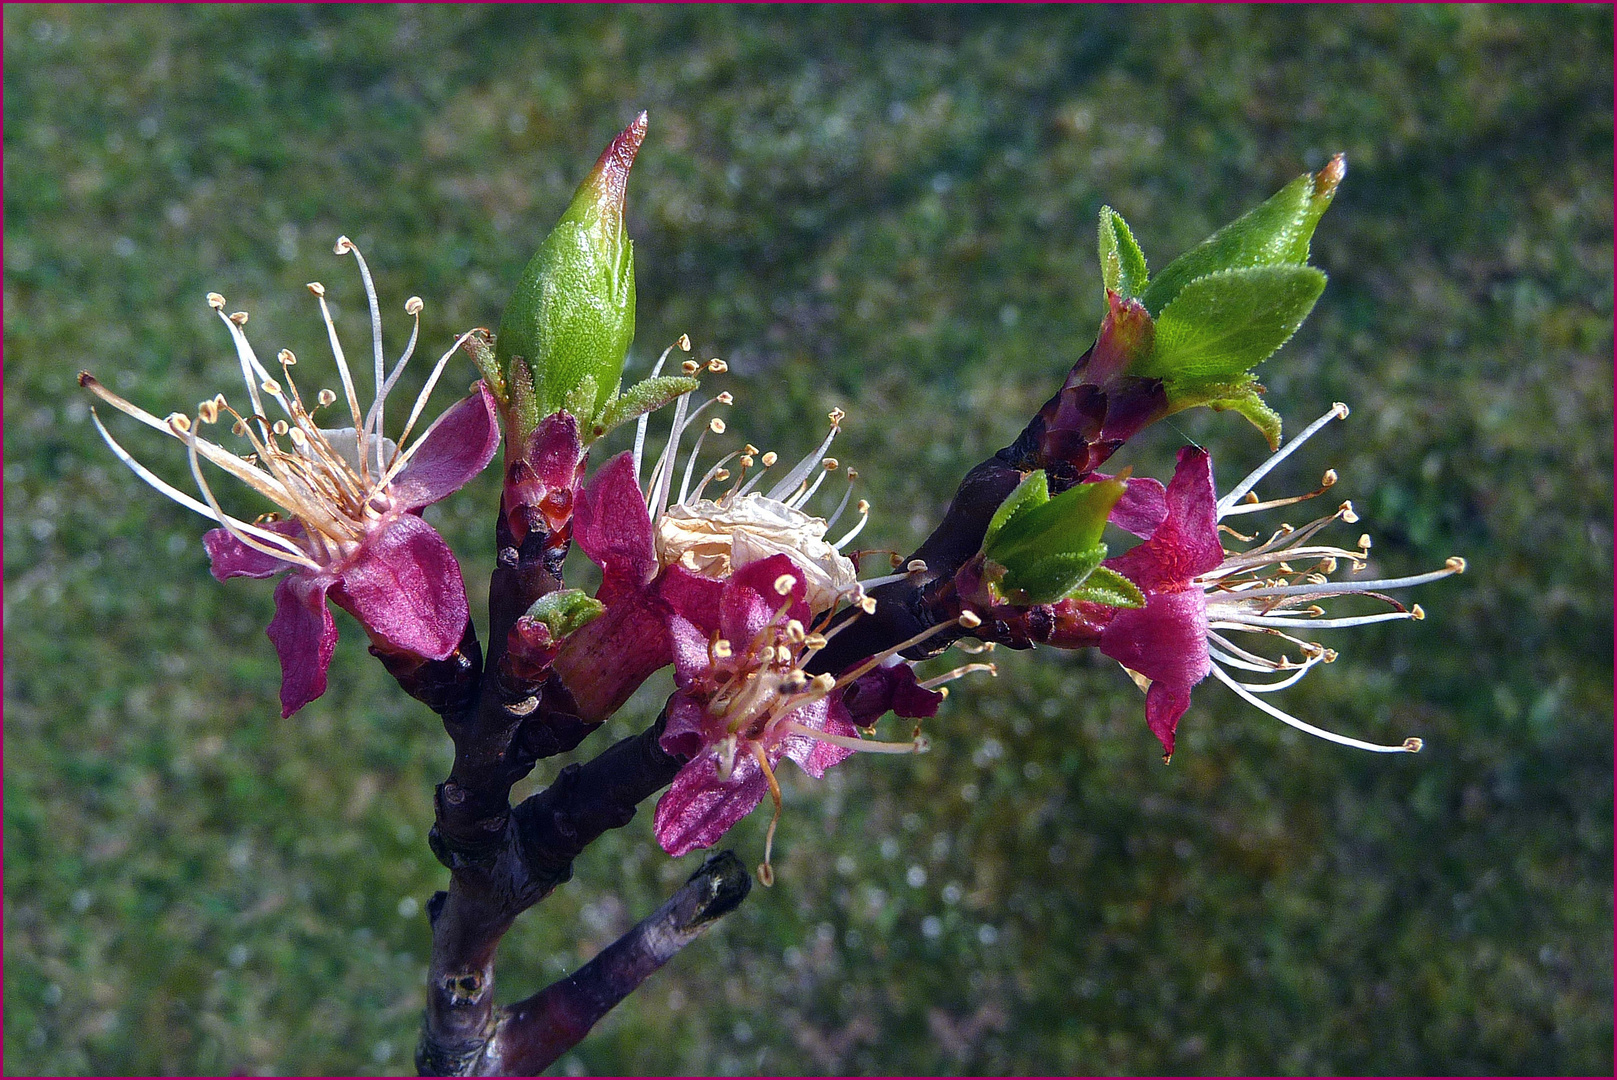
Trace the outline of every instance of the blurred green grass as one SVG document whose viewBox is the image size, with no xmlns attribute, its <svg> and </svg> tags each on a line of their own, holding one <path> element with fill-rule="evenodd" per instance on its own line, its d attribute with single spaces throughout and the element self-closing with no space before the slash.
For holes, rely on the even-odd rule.
<svg viewBox="0 0 1617 1080">
<path fill-rule="evenodd" d="M 639 365 L 682 332 L 732 364 L 738 435 L 799 453 L 834 403 L 852 414 L 838 451 L 870 481 L 870 543 L 905 548 L 922 537 L 963 469 L 1007 441 L 1092 337 L 1101 309 L 1093 223 L 1103 201 L 1124 212 L 1156 266 L 1337 149 L 1351 169 L 1313 249 L 1332 281 L 1308 325 L 1260 374 L 1292 431 L 1340 398 L 1355 412 L 1285 472 L 1299 490 L 1333 464 L 1375 538 L 1379 569 L 1410 573 L 1463 553 L 1473 572 L 1425 591 L 1428 620 L 1346 637 L 1341 660 L 1285 695 L 1297 714 L 1360 736 L 1428 740 L 1418 758 L 1376 758 L 1297 737 L 1211 685 L 1199 689 L 1172 766 L 1163 768 L 1134 687 L 1098 656 L 1004 656 L 999 680 L 957 684 L 924 758 L 849 762 L 819 784 L 789 782 L 777 858 L 779 881 L 672 963 L 561 1063 L 565 1072 L 1610 1073 L 1612 1064 L 1611 7 L 1040 8 L 6 7 L 5 28 L 5 1067 L 9 1073 L 408 1072 L 428 948 L 423 902 L 445 879 L 423 843 L 448 741 L 372 662 L 345 616 L 329 694 L 288 721 L 277 719 L 267 586 L 209 578 L 195 518 L 144 489 L 98 442 L 73 375 L 82 366 L 161 414 L 236 385 L 228 342 L 202 299 L 212 289 L 252 312 L 254 342 L 330 372 L 306 280 L 328 283 L 350 342 L 363 341 L 357 281 L 328 245 L 347 232 L 372 261 L 393 335 L 405 295 L 425 297 L 424 350 L 497 317 L 504 294 L 596 152 L 638 108 L 651 110 L 651 133 L 630 185 L 630 227 L 639 248 Z M 501 993 L 509 1001 L 573 968 L 651 908 L 693 867 L 654 848 L 648 811 L 580 859 L 576 879 L 520 923 L 501 951 Z M 1227 480 L 1261 457 L 1261 440 L 1236 417 L 1193 413 L 1150 433 L 1119 462 L 1162 476 L 1185 437 L 1210 446 Z M 428 514 L 462 555 L 477 611 L 491 555 L 492 474 Z M 131 449 L 185 487 L 181 455 L 123 423 Z M 584 753 L 650 720 L 661 698 L 651 686 Z M 745 859 L 760 853 L 764 814 L 731 834 Z"/>
</svg>

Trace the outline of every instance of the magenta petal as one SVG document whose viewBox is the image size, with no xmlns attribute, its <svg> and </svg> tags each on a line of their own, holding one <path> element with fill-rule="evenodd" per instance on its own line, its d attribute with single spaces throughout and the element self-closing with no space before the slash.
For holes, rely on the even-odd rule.
<svg viewBox="0 0 1617 1080">
<path fill-rule="evenodd" d="M 1100 646 L 1102 653 L 1152 680 L 1188 687 L 1202 680 L 1211 670 L 1206 638 L 1208 627 L 1205 596 L 1198 588 L 1176 592 L 1148 594 L 1145 608 L 1119 609 L 1102 632 Z"/>
<path fill-rule="evenodd" d="M 407 514 L 384 526 L 368 540 L 354 564 L 341 574 L 331 598 L 361 622 L 369 632 L 400 651 L 436 660 L 447 658 L 460 643 L 468 618 L 468 607 L 458 562 L 444 540 L 421 518 Z"/>
<path fill-rule="evenodd" d="M 677 613 L 668 617 L 667 626 L 670 639 L 676 680 L 682 688 L 712 668 L 713 660 L 709 650 L 710 642 L 709 633 Z"/>
<path fill-rule="evenodd" d="M 778 554 L 748 565 L 734 572 L 722 596 L 720 604 L 720 628 L 725 637 L 733 643 L 749 643 L 791 599 L 784 618 L 795 619 L 807 626 L 812 618 L 805 601 L 806 587 L 803 574 L 786 554 Z M 783 575 L 789 575 L 793 581 L 791 589 L 784 595 L 776 591 L 774 584 Z"/>
<path fill-rule="evenodd" d="M 1149 538 L 1161 525 L 1168 514 L 1164 485 L 1152 478 L 1131 478 L 1125 481 L 1125 491 L 1122 497 L 1114 506 L 1108 518 L 1109 522 L 1141 538 Z M 1096 474 L 1091 479 L 1109 479 Z"/>
<path fill-rule="evenodd" d="M 278 584 L 274 595 L 275 612 L 267 631 L 281 663 L 283 680 L 280 693 L 284 719 L 324 693 L 327 685 L 327 672 L 337 638 L 334 621 L 325 601 L 332 578 L 298 571 L 290 574 Z"/>
<path fill-rule="evenodd" d="M 589 722 L 601 722 L 616 712 L 649 676 L 669 663 L 672 650 L 665 611 L 646 590 L 628 595 L 608 607 L 605 613 L 566 637 L 553 665 L 574 698 L 578 716 Z"/>
<path fill-rule="evenodd" d="M 574 507 L 573 538 L 589 558 L 603 569 L 603 582 L 598 598 L 607 603 L 626 590 L 640 587 L 651 580 L 657 569 L 651 521 L 640 489 L 635 480 L 632 454 L 625 452 L 609 460 L 579 493 Z"/>
<path fill-rule="evenodd" d="M 1148 727 L 1160 740 L 1164 748 L 1165 755 L 1171 755 L 1174 749 L 1177 724 L 1190 705 L 1190 689 L 1186 686 L 1154 682 L 1147 693 L 1146 702 L 1146 712 Z"/>
<path fill-rule="evenodd" d="M 706 715 L 702 706 L 685 695 L 677 693 L 669 700 L 664 731 L 659 738 L 659 744 L 665 752 L 688 761 L 699 754 L 706 739 L 705 729 Z"/>
<path fill-rule="evenodd" d="M 1185 585 L 1198 575 L 1218 567 L 1224 558 L 1217 534 L 1216 498 L 1209 455 L 1199 448 L 1187 447 L 1181 450 L 1174 476 L 1165 491 L 1166 517 L 1148 540 L 1120 556 L 1106 561 L 1106 566 L 1124 575 L 1145 591 Z"/>
<path fill-rule="evenodd" d="M 658 587 L 660 597 L 672 611 L 691 623 L 705 634 L 719 629 L 720 615 L 720 600 L 726 586 L 725 582 L 694 574 L 677 565 L 671 565 L 664 572 Z"/>
<path fill-rule="evenodd" d="M 210 570 L 219 581 L 238 576 L 264 578 L 285 571 L 292 563 L 264 553 L 242 542 L 224 528 L 208 531 L 203 538 L 204 547 L 210 559 Z M 296 521 L 280 521 L 261 526 L 271 531 L 296 539 L 306 536 L 302 524 Z"/>
<path fill-rule="evenodd" d="M 945 695 L 921 687 L 909 662 L 901 662 L 879 665 L 858 679 L 844 691 L 843 701 L 853 722 L 868 728 L 889 711 L 906 718 L 934 717 Z"/>
<path fill-rule="evenodd" d="M 670 788 L 659 800 L 654 815 L 654 835 L 665 851 L 675 856 L 715 844 L 731 827 L 754 809 L 768 793 L 768 784 L 756 760 L 743 749 L 738 751 L 730 779 L 721 783 L 717 777 L 717 755 L 712 751 L 704 753 L 685 765 L 676 776 Z"/>
<path fill-rule="evenodd" d="M 782 755 L 791 759 L 806 773 L 816 779 L 822 778 L 827 768 L 841 762 L 854 753 L 852 749 L 794 733 L 781 740 Z M 821 699 L 790 714 L 790 719 L 813 729 L 842 737 L 858 738 L 857 731 L 848 719 L 847 711 L 839 705 L 832 706 L 828 699 Z"/>
<path fill-rule="evenodd" d="M 406 509 L 414 510 L 441 500 L 477 476 L 491 460 L 499 442 L 500 434 L 494 398 L 485 385 L 479 381 L 475 393 L 454 405 L 439 418 L 390 485 L 390 490 Z"/>
</svg>

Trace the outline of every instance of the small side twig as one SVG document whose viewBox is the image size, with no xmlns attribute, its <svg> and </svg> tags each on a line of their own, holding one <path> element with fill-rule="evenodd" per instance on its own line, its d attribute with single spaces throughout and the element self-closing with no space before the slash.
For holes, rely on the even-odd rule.
<svg viewBox="0 0 1617 1080">
<path fill-rule="evenodd" d="M 555 983 L 530 998 L 502 1010 L 494 1035 L 475 1071 L 481 1075 L 535 1075 L 576 1044 L 613 1008 L 642 982 L 721 917 L 738 907 L 751 889 L 751 874 L 733 852 L 725 851 L 708 858 L 698 871 L 660 908 L 570 976 Z"/>
</svg>

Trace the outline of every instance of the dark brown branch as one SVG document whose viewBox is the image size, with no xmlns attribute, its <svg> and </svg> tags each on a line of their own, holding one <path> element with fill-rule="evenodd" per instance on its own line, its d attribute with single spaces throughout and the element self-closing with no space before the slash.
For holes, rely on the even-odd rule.
<svg viewBox="0 0 1617 1080">
<path fill-rule="evenodd" d="M 426 1023 L 416 1061 L 422 1074 L 464 1075 L 474 1067 L 495 1029 L 493 957 L 499 942 L 518 915 L 571 877 L 573 859 L 606 830 L 628 824 L 640 802 L 669 783 L 682 763 L 660 749 L 661 719 L 641 734 L 620 741 L 586 764 L 567 766 L 550 787 L 524 801 L 516 810 L 500 815 L 500 826 L 478 845 L 448 845 L 434 830 L 434 850 L 452 871 L 449 891 L 437 894 L 428 908 L 434 933 Z M 438 791 L 443 804 L 447 783 Z"/>
<path fill-rule="evenodd" d="M 684 886 L 660 908 L 574 973 L 530 998 L 503 1010 L 483 1058 L 475 1066 L 480 1075 L 536 1075 L 577 1043 L 609 1011 L 680 950 L 700 936 L 714 922 L 740 905 L 751 888 L 751 874 L 732 852 L 725 851 L 709 858 Z"/>
</svg>

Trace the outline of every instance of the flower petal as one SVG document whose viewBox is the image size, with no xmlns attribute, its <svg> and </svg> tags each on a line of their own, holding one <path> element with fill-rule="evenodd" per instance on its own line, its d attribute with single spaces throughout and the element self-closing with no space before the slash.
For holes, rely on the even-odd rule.
<svg viewBox="0 0 1617 1080">
<path fill-rule="evenodd" d="M 1152 680 L 1188 688 L 1202 680 L 1211 671 L 1206 637 L 1208 626 L 1205 596 L 1198 588 L 1175 592 L 1148 594 L 1145 608 L 1119 609 L 1101 633 L 1100 649 L 1102 653 Z"/>
<path fill-rule="evenodd" d="M 665 752 L 688 761 L 699 754 L 706 739 L 705 728 L 706 714 L 701 704 L 680 693 L 676 693 L 669 699 L 664 732 L 659 738 L 659 744 Z"/>
<path fill-rule="evenodd" d="M 219 527 L 204 534 L 203 543 L 210 560 L 211 573 L 220 581 L 239 576 L 263 579 L 284 571 L 291 565 L 288 561 L 278 559 L 245 544 L 225 529 Z M 280 521 L 266 524 L 260 527 L 299 540 L 307 535 L 303 527 L 298 521 Z"/>
<path fill-rule="evenodd" d="M 436 660 L 447 658 L 459 644 L 468 620 L 468 608 L 460 569 L 452 551 L 431 526 L 415 515 L 406 514 L 380 528 L 368 540 L 353 565 L 340 575 L 331 598 L 361 622 L 369 632 L 398 650 Z"/>
<path fill-rule="evenodd" d="M 334 620 L 325 602 L 327 591 L 333 582 L 331 577 L 295 571 L 281 581 L 274 594 L 275 612 L 267 630 L 281 664 L 283 680 L 280 694 L 284 719 L 323 694 L 327 685 L 327 672 L 337 638 Z"/>
<path fill-rule="evenodd" d="M 625 452 L 609 460 L 579 493 L 574 510 L 573 535 L 579 546 L 603 571 L 603 582 L 597 598 L 608 604 L 627 590 L 644 586 L 655 575 L 657 566 L 651 521 L 640 489 L 635 480 L 632 453 Z"/>
<path fill-rule="evenodd" d="M 591 723 L 600 722 L 614 714 L 650 675 L 668 664 L 673 654 L 665 609 L 648 589 L 626 596 L 607 608 L 606 612 L 566 637 L 553 665 L 574 698 L 578 716 Z"/>
<path fill-rule="evenodd" d="M 1163 496 L 1168 513 L 1147 541 L 1104 564 L 1125 576 L 1146 592 L 1185 586 L 1195 577 L 1219 566 L 1224 555 L 1217 536 L 1217 503 L 1209 454 L 1200 448 L 1186 447 L 1180 451 L 1175 473 Z"/>
<path fill-rule="evenodd" d="M 1124 495 L 1112 508 L 1108 522 L 1142 538 L 1149 538 L 1161 525 L 1168 514 L 1164 484 L 1152 478 L 1131 478 L 1125 481 L 1126 487 Z M 1091 476 L 1092 480 L 1109 478 L 1097 473 Z"/>
<path fill-rule="evenodd" d="M 792 733 L 781 741 L 779 754 L 791 759 L 810 776 L 816 779 L 822 778 L 827 768 L 841 762 L 854 753 L 852 749 L 815 739 L 801 733 Z M 834 704 L 828 699 L 821 699 L 790 713 L 788 718 L 809 728 L 848 738 L 858 738 L 858 732 L 849 720 L 847 711 L 838 703 Z"/>
<path fill-rule="evenodd" d="M 906 718 L 933 717 L 944 699 L 943 694 L 920 687 L 911 664 L 895 657 L 896 662 L 877 666 L 850 685 L 843 691 L 843 702 L 853 723 L 868 728 L 889 711 Z"/>
<path fill-rule="evenodd" d="M 410 460 L 393 480 L 389 488 L 405 509 L 414 510 L 441 500 L 477 476 L 489 463 L 499 443 L 500 432 L 494 398 L 485 385 L 479 381 L 476 392 L 448 409 L 411 455 Z"/>
<path fill-rule="evenodd" d="M 1171 755 L 1174 749 L 1177 724 L 1190 705 L 1190 689 L 1186 686 L 1171 685 L 1161 682 L 1153 682 L 1146 695 L 1146 715 L 1149 728 L 1161 741 L 1166 755 Z"/>
<path fill-rule="evenodd" d="M 743 750 L 737 753 L 732 772 L 728 780 L 721 782 L 718 777 L 716 752 L 709 750 L 686 764 L 676 776 L 670 788 L 659 800 L 654 814 L 653 833 L 665 851 L 675 856 L 715 844 L 731 827 L 754 809 L 768 793 L 768 784 L 756 760 Z"/>
<path fill-rule="evenodd" d="M 780 554 L 752 563 L 734 572 L 723 592 L 720 603 L 720 624 L 723 635 L 738 647 L 745 647 L 790 599 L 784 618 L 797 620 L 807 626 L 812 617 L 805 600 L 806 593 L 805 574 L 789 556 Z M 792 584 L 787 593 L 779 593 L 774 585 L 783 575 L 791 578 Z"/>
<path fill-rule="evenodd" d="M 726 586 L 726 582 L 692 573 L 677 565 L 672 565 L 664 571 L 659 587 L 659 594 L 672 611 L 699 629 L 704 636 L 719 629 L 720 615 L 720 600 Z"/>
</svg>

